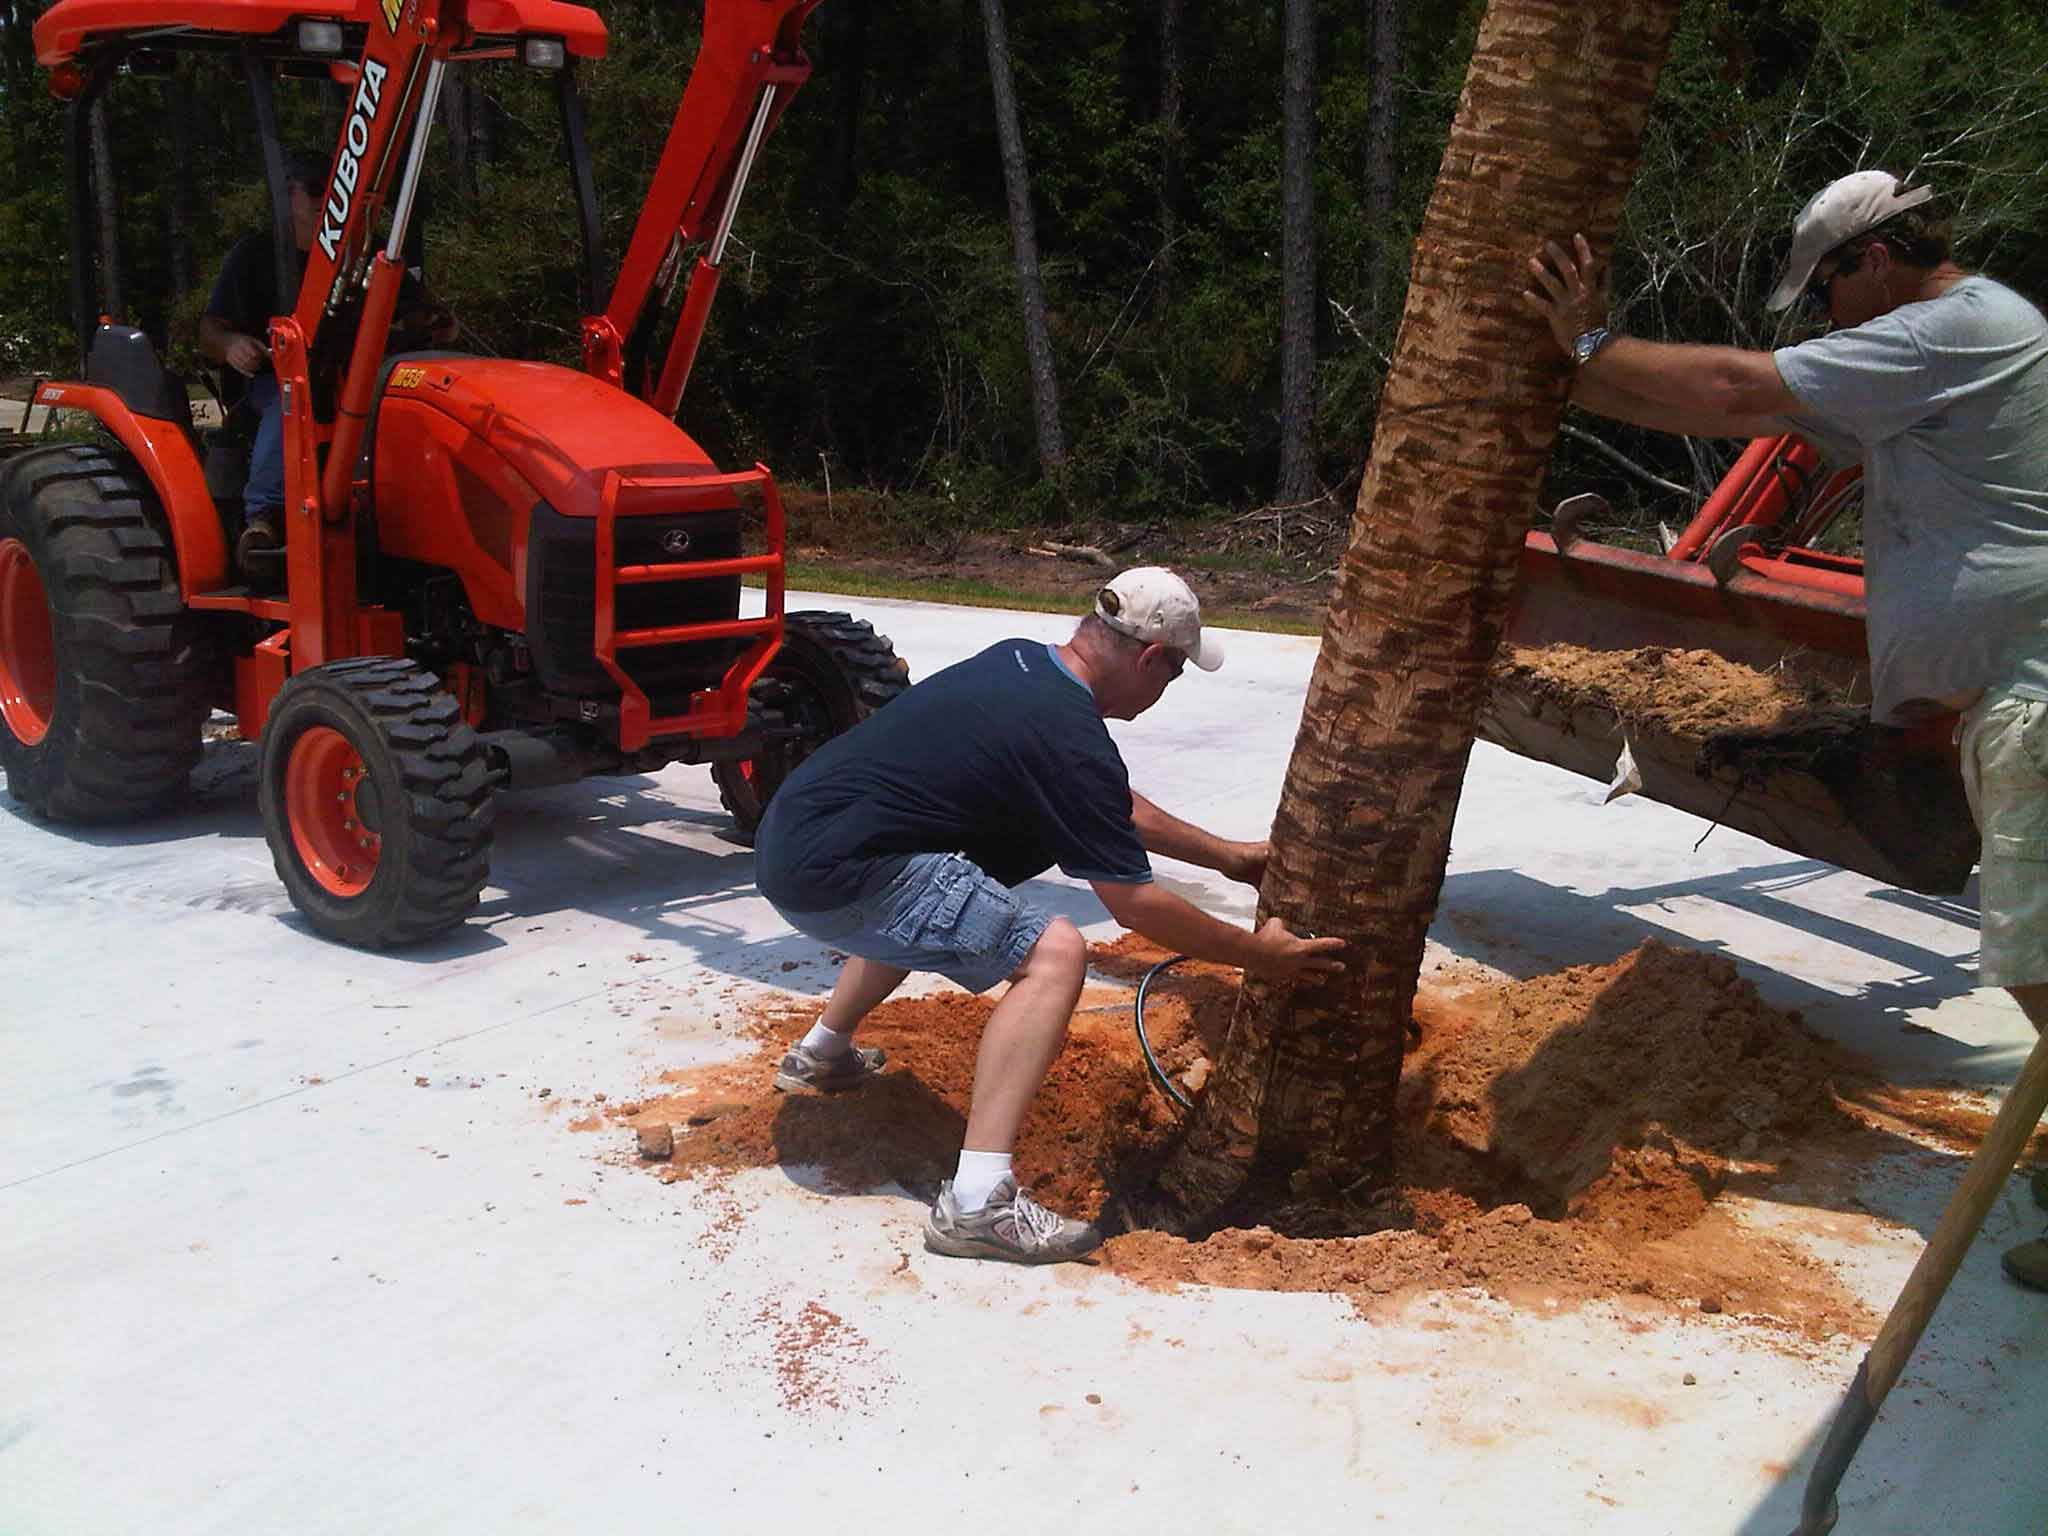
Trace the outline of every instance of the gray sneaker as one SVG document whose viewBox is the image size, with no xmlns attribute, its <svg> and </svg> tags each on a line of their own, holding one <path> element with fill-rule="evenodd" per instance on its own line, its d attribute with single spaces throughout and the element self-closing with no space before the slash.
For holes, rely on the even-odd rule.
<svg viewBox="0 0 2048 1536">
<path fill-rule="evenodd" d="M 836 1057 L 828 1058 L 816 1054 L 799 1043 L 786 1052 L 772 1084 L 776 1090 L 789 1093 L 834 1093 L 857 1087 L 880 1072 L 886 1061 L 886 1052 L 880 1048 L 855 1045 Z"/>
<path fill-rule="evenodd" d="M 946 1256 L 988 1259 L 1026 1264 L 1054 1263 L 1082 1258 L 1100 1246 L 1103 1238 L 1094 1226 L 1062 1217 L 1035 1202 L 1019 1188 L 1014 1177 L 1007 1177 L 996 1186 L 983 1210 L 962 1214 L 954 1195 L 952 1181 L 944 1182 L 927 1222 L 924 1236 L 926 1250 Z"/>
</svg>

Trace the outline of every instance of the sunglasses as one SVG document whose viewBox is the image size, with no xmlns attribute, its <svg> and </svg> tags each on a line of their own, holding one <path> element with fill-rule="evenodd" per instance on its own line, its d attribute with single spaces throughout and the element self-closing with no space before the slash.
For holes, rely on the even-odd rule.
<svg viewBox="0 0 2048 1536">
<path fill-rule="evenodd" d="M 1803 297 L 1808 306 L 1824 316 L 1831 311 L 1831 285 L 1840 277 L 1854 273 L 1860 265 L 1861 252 L 1842 255 L 1834 259 L 1831 266 L 1825 258 L 1817 267 L 1805 290 Z"/>
</svg>

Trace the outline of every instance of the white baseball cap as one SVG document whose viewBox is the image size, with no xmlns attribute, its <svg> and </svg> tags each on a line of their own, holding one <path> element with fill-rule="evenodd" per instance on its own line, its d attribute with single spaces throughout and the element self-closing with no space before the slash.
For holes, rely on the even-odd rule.
<svg viewBox="0 0 2048 1536">
<path fill-rule="evenodd" d="M 1222 648 L 1214 637 L 1203 635 L 1198 598 L 1183 579 L 1164 567 L 1137 567 L 1118 574 L 1098 591 L 1094 612 L 1097 618 L 1122 635 L 1149 643 L 1166 645 L 1182 652 L 1202 670 L 1215 672 L 1223 662 Z"/>
<path fill-rule="evenodd" d="M 1896 176 L 1881 170 L 1865 170 L 1836 179 L 1814 196 L 1795 218 L 1793 243 L 1782 278 L 1766 302 L 1767 310 L 1778 313 L 1799 300 L 1820 260 L 1838 247 L 1870 231 L 1902 211 L 1918 206 L 1934 196 L 1932 187 L 1904 188 Z"/>
</svg>

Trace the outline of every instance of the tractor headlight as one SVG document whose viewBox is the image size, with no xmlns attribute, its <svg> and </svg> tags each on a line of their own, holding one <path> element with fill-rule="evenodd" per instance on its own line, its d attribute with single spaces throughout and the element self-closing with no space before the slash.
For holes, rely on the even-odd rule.
<svg viewBox="0 0 2048 1536">
<path fill-rule="evenodd" d="M 562 69 L 565 65 L 567 56 L 564 42 L 560 38 L 526 37 L 522 44 L 522 59 L 527 67 L 541 71 L 554 71 Z"/>
<path fill-rule="evenodd" d="M 297 23 L 296 38 L 298 50 L 305 55 L 330 56 L 341 54 L 343 47 L 343 29 L 338 21 L 302 20 Z"/>
</svg>

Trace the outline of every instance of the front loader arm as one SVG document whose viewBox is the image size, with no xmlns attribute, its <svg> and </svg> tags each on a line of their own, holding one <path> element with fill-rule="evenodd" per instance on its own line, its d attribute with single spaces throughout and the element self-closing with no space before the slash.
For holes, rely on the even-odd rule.
<svg viewBox="0 0 2048 1536">
<path fill-rule="evenodd" d="M 665 415 L 674 416 L 705 329 L 730 227 L 755 156 L 796 91 L 810 76 L 810 64 L 800 45 L 801 27 L 822 0 L 706 0 L 702 42 L 605 311 L 583 322 L 586 370 L 648 401 Z M 658 377 L 624 378 L 624 346 L 659 289 L 664 300 L 676 279 L 684 247 L 701 240 L 706 245 L 697 262 Z"/>
<path fill-rule="evenodd" d="M 288 587 L 292 597 L 292 665 L 298 670 L 354 653 L 357 644 L 354 497 L 356 462 L 403 272 L 399 256 L 446 57 L 467 36 L 465 0 L 365 0 L 372 17 L 321 198 L 318 220 L 294 311 L 272 322 L 272 357 L 284 404 Z M 340 377 L 330 424 L 316 419 L 311 374 L 323 330 L 342 323 L 358 292 L 363 294 L 351 351 Z M 389 236 L 379 249 L 375 226 L 388 207 L 392 217 Z"/>
</svg>

